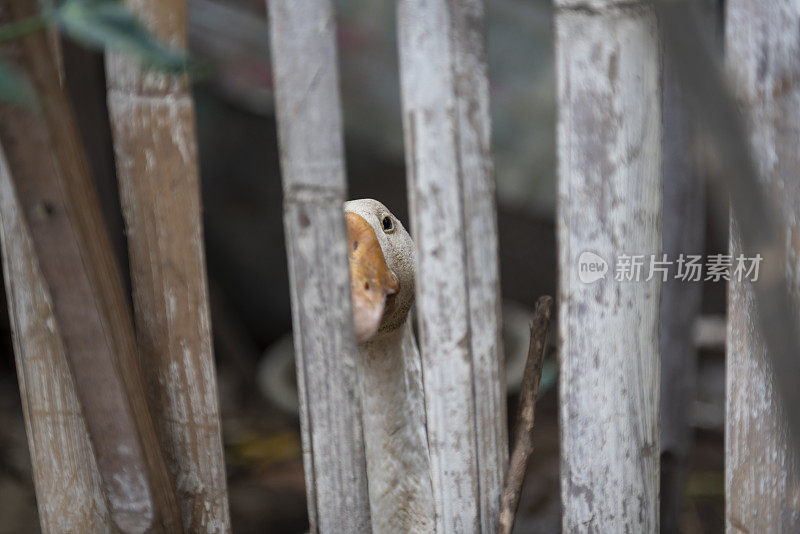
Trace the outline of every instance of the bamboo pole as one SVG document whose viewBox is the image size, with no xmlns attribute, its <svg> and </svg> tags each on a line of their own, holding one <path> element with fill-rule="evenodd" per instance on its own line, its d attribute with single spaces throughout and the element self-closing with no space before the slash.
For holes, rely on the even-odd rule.
<svg viewBox="0 0 800 534">
<path fill-rule="evenodd" d="M 412 230 L 418 247 L 417 303 L 434 496 L 437 507 L 437 532 L 495 532 L 503 481 L 508 459 L 504 374 L 500 329 L 500 306 L 495 199 L 491 145 L 483 1 L 402 0 L 398 2 L 398 22 L 402 103 Z"/>
<path fill-rule="evenodd" d="M 0 148 L 0 234 L 4 277 L 19 386 L 33 472 L 40 525 L 44 533 L 70 532 L 105 533 L 113 528 L 97 465 L 71 373 L 63 339 L 53 318 L 53 300 L 36 258 L 30 231 L 25 222 L 5 157 Z M 60 43 L 56 36 L 48 35 L 51 46 Z M 58 50 L 54 47 L 54 54 L 58 56 Z"/>
<path fill-rule="evenodd" d="M 121 202 L 127 233 L 136 330 L 151 407 L 182 510 L 184 527 L 190 532 L 229 532 L 230 522 L 210 318 L 202 225 L 194 113 L 187 77 L 142 70 L 137 58 L 109 52 L 106 57 L 109 113 L 112 128 Z M 173 48 L 183 49 L 186 41 L 186 6 L 184 0 L 130 0 L 128 4 L 161 41 Z"/>
<path fill-rule="evenodd" d="M 284 216 L 289 269 L 304 462 L 310 527 L 312 532 L 370 532 L 370 519 L 365 457 L 358 394 L 358 381 L 343 206 L 346 188 L 333 7 L 330 0 L 273 0 L 268 3 L 277 118 L 284 192 Z"/>
<path fill-rule="evenodd" d="M 15 189 L 17 210 L 23 215 L 52 304 L 52 319 L 45 324 L 61 337 L 92 446 L 109 513 L 117 529 L 124 531 L 170 531 L 180 528 L 180 517 L 147 407 L 129 313 L 119 273 L 105 229 L 72 112 L 58 81 L 58 73 L 44 33 L 40 31 L 23 39 L 20 46 L 9 45 L 7 49 L 25 71 L 37 93 L 39 109 L 0 106 L 0 135 L 10 176 Z M 15 21 L 31 15 L 35 5 L 20 0 L 5 3 Z M 24 336 L 24 321 L 18 321 L 17 344 L 24 354 L 37 349 L 36 340 Z M 89 466 L 85 462 L 80 465 L 61 465 L 55 483 L 66 487 L 74 483 L 60 476 Z M 11 237 L 4 225 L 4 234 L 19 243 L 5 252 L 5 262 L 28 261 L 7 256 L 13 249 L 23 251 L 24 235 Z M 41 426 L 29 424 L 31 431 L 54 432 L 53 422 L 75 413 L 63 412 Z M 11 294 L 36 295 L 37 287 L 13 287 Z M 67 439 L 57 435 L 30 437 L 32 447 L 46 439 Z M 28 302 L 21 308 L 11 308 L 12 316 L 28 308 Z M 62 501 L 50 504 L 58 508 L 71 505 Z M 85 471 L 79 476 L 85 481 L 94 477 Z M 2 199 L 6 206 L 15 203 L 14 197 Z M 46 462 L 53 461 L 36 453 L 31 456 Z M 36 281 L 9 278 L 9 283 Z M 58 372 L 54 367 L 41 377 Z"/>
<path fill-rule="evenodd" d="M 29 230 L 23 218 L 4 154 L 0 159 L 0 235 L 3 252 L 3 268 L 19 385 L 33 471 L 40 523 L 43 533 L 78 532 L 104 533 L 110 531 L 112 525 L 99 474 L 67 359 L 65 345 L 54 320 L 52 298 L 38 264 Z"/>
<path fill-rule="evenodd" d="M 658 531 L 659 449 L 658 407 L 659 397 L 659 298 L 661 279 L 658 275 L 646 282 L 647 272 L 637 281 L 616 281 L 616 258 L 623 254 L 661 257 L 661 122 L 660 55 L 654 8 L 649 3 L 596 0 L 587 4 L 581 0 L 559 0 L 556 4 L 556 58 L 559 117 L 557 131 L 559 171 L 558 182 L 559 296 L 560 362 L 561 488 L 563 507 L 563 531 L 650 532 Z M 608 263 L 606 277 L 586 284 L 579 279 L 579 260 L 584 252 L 592 252 Z"/>
<path fill-rule="evenodd" d="M 776 385 L 770 370 L 766 343 L 759 328 L 753 285 L 761 282 L 740 281 L 734 277 L 729 284 L 726 443 L 726 531 L 731 532 L 792 532 L 800 529 L 800 476 L 796 457 L 790 446 L 789 435 Z M 800 135 L 800 91 L 796 81 L 800 74 L 800 46 L 797 42 L 796 28 L 800 21 L 800 1 L 776 0 L 756 3 L 732 0 L 728 3 L 726 37 L 727 63 L 733 77 L 735 94 L 750 126 L 750 141 L 757 167 L 768 196 L 774 201 L 783 224 L 778 226 L 785 245 L 786 263 L 778 266 L 762 265 L 766 277 L 770 269 L 784 269 L 796 304 L 799 296 L 800 258 L 800 225 L 797 215 L 800 204 L 800 155 L 797 150 L 797 140 Z M 743 250 L 738 224 L 731 224 L 731 251 L 735 259 Z"/>
<path fill-rule="evenodd" d="M 113 143 L 106 96 L 107 88 L 103 52 L 86 48 L 63 35 L 59 41 L 63 62 L 64 74 L 62 83 L 72 105 L 78 128 L 84 143 L 85 151 L 92 156 L 89 163 L 99 202 L 117 263 L 123 267 L 128 265 L 128 254 L 115 165 Z M 130 275 L 128 269 L 121 269 L 126 294 L 130 294 Z"/>
<path fill-rule="evenodd" d="M 757 322 L 763 339 L 776 393 L 781 400 L 791 445 L 796 451 L 800 451 L 800 392 L 795 379 L 800 375 L 800 323 L 797 319 L 793 295 L 796 285 L 779 266 L 785 265 L 787 256 L 786 237 L 779 229 L 782 224 L 774 199 L 768 196 L 751 155 L 751 143 L 740 118 L 739 106 L 729 94 L 730 84 L 725 80 L 708 43 L 707 32 L 701 30 L 689 2 L 661 2 L 655 4 L 665 47 L 682 59 L 674 65 L 683 85 L 692 115 L 703 122 L 705 135 L 715 154 L 713 171 L 708 174 L 712 184 L 720 193 L 712 196 L 715 215 L 721 224 L 728 224 L 731 210 L 738 223 L 737 228 L 744 257 L 752 258 L 760 253 L 763 266 L 773 266 L 751 286 L 756 312 L 750 317 Z"/>
</svg>

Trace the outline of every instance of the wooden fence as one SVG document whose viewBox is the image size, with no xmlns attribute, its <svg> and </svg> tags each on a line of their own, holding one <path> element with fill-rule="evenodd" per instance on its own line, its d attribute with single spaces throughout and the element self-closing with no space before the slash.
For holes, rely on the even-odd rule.
<svg viewBox="0 0 800 534">
<path fill-rule="evenodd" d="M 419 251 L 417 297 L 431 467 L 438 531 L 491 531 L 496 520 L 508 452 L 505 419 L 505 390 L 502 378 L 496 221 L 491 158 L 482 2 L 401 2 L 398 6 L 404 124 L 412 224 Z M 324 531 L 360 531 L 367 528 L 369 515 L 365 462 L 355 399 L 358 382 L 349 303 L 345 297 L 349 287 L 341 205 L 346 191 L 332 6 L 328 0 L 278 0 L 269 4 L 276 100 L 284 181 L 285 215 L 290 264 L 309 509 L 312 526 Z"/>
<path fill-rule="evenodd" d="M 136 335 L 119 269 L 109 241 L 75 119 L 59 79 L 57 56 L 43 32 L 34 33 L 7 47 L 36 91 L 40 109 L 3 106 L 0 121 L 3 151 L 2 178 L 3 262 L 42 529 L 47 532 L 129 532 L 228 531 L 230 527 L 207 298 L 192 106 L 185 78 L 141 72 L 135 61 L 110 54 L 108 61 L 109 105 L 130 250 Z M 133 2 L 160 37 L 179 47 L 185 39 L 185 3 Z M 35 3 L 10 1 L 3 4 L 3 17 L 20 21 L 34 14 Z"/>
<path fill-rule="evenodd" d="M 797 441 L 792 449 L 779 390 L 770 368 L 769 347 L 757 322 L 759 311 L 754 294 L 755 283 L 733 280 L 729 284 L 727 359 L 726 454 L 726 529 L 731 532 L 797 532 L 800 528 L 800 473 L 797 461 Z M 756 4 L 738 0 L 728 2 L 726 29 L 726 60 L 734 81 L 735 95 L 746 117 L 756 166 L 766 192 L 779 218 L 778 243 L 785 248 L 785 261 L 772 267 L 785 272 L 795 304 L 800 294 L 800 242 L 797 237 L 800 226 L 800 152 L 796 149 L 800 131 L 800 87 L 792 81 L 800 75 L 800 46 L 790 28 L 800 23 L 800 2 L 760 2 Z M 735 256 L 743 253 L 741 223 L 734 219 L 731 229 L 730 251 Z"/>
<path fill-rule="evenodd" d="M 661 280 L 618 281 L 612 269 L 615 257 L 624 254 L 661 255 L 661 76 L 656 15 L 652 4 L 635 2 L 621 10 L 612 2 L 598 2 L 598 9 L 588 12 L 573 0 L 556 3 L 556 58 L 559 116 L 557 132 L 559 169 L 558 192 L 560 375 L 561 472 L 564 531 L 654 532 L 658 530 L 659 452 L 659 309 Z M 580 256 L 588 250 L 611 264 L 608 278 L 591 285 L 578 280 Z"/>
<path fill-rule="evenodd" d="M 193 107 L 188 78 L 143 71 L 137 59 L 111 52 L 106 56 L 107 94 L 117 172 L 128 245 L 135 321 L 141 361 L 148 374 L 150 401 L 175 490 L 181 506 L 184 527 L 189 531 L 223 532 L 230 529 L 225 470 L 211 332 L 210 313 L 201 218 L 199 176 Z M 178 50 L 186 47 L 186 4 L 184 0 L 131 0 L 129 4 L 161 41 Z"/>
<path fill-rule="evenodd" d="M 108 101 L 130 255 L 134 316 L 130 314 L 70 107 L 59 83 L 56 55 L 41 31 L 7 47 L 41 97 L 42 112 L 0 106 L 0 234 L 16 359 L 43 531 L 222 532 L 230 530 L 202 238 L 193 112 L 186 78 L 147 72 L 122 55 L 107 55 Z M 692 393 L 690 327 L 698 310 L 698 293 L 663 284 L 658 276 L 639 282 L 617 280 L 612 271 L 594 286 L 579 280 L 579 259 L 587 251 L 609 261 L 622 254 L 696 253 L 700 230 L 679 215 L 688 209 L 695 222 L 703 216 L 699 182 L 685 153 L 691 133 L 682 103 L 692 91 L 681 62 L 690 60 L 677 41 L 659 37 L 659 8 L 650 2 L 623 0 L 557 0 L 555 7 L 557 91 L 561 485 L 564 532 L 657 532 L 675 513 L 659 518 L 660 415 L 669 420 L 667 452 L 686 462 L 688 410 L 683 396 Z M 417 311 L 436 532 L 495 532 L 508 457 L 497 238 L 483 0 L 397 0 L 402 110 L 411 222 L 418 251 Z M 311 532 L 368 532 L 372 529 L 342 205 L 347 195 L 333 0 L 271 0 L 268 7 L 281 161 L 308 514 Z M 790 415 L 796 413 L 770 369 L 781 369 L 773 330 L 763 330 L 763 291 L 750 284 L 730 282 L 726 440 L 727 531 L 796 531 L 800 526 L 800 489 Z M 800 52 L 796 37 L 800 0 L 729 1 L 726 22 L 727 58 L 750 129 L 750 141 L 769 202 L 779 206 L 778 247 L 786 262 L 772 268 L 769 284 L 797 299 L 800 183 L 797 141 L 800 130 Z M 181 0 L 130 0 L 130 4 L 161 38 L 177 48 L 185 46 L 185 3 Z M 754 243 L 745 210 L 731 232 L 732 255 Z M 30 2 L 12 0 L 2 15 L 18 20 L 31 14 Z M 661 360 L 670 377 L 662 391 Z M 671 63 L 664 75 L 663 46 Z"/>
</svg>

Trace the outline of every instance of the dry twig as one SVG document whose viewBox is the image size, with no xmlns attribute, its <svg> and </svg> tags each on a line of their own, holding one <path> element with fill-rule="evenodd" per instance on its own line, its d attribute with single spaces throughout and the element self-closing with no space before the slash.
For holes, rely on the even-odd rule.
<svg viewBox="0 0 800 534">
<path fill-rule="evenodd" d="M 528 355 L 522 383 L 514 436 L 513 447 L 498 516 L 497 533 L 507 534 L 511 532 L 513 525 L 528 461 L 533 449 L 533 433 L 536 403 L 538 396 L 545 352 L 545 343 L 550 322 L 553 300 L 551 296 L 542 296 L 537 303 L 534 317 L 530 324 L 531 336 Z"/>
</svg>

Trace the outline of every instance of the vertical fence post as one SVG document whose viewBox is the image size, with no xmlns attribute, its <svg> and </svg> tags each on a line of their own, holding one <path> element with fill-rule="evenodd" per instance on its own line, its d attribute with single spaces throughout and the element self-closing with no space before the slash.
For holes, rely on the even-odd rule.
<svg viewBox="0 0 800 534">
<path fill-rule="evenodd" d="M 775 384 L 769 368 L 765 342 L 759 331 L 753 284 L 768 283 L 740 281 L 734 276 L 729 285 L 726 438 L 726 529 L 730 532 L 793 532 L 800 529 L 800 477 L 796 458 L 792 451 Z M 796 148 L 800 133 L 800 45 L 797 40 L 797 28 L 800 23 L 800 2 L 793 0 L 773 0 L 762 2 L 732 0 L 727 3 L 726 32 L 727 63 L 732 74 L 736 96 L 748 120 L 753 154 L 768 195 L 779 208 L 780 227 L 785 237 L 787 262 L 784 266 L 761 265 L 761 276 L 769 276 L 769 270 L 785 269 L 796 299 L 800 296 L 800 240 L 800 222 L 797 215 L 800 204 L 800 154 Z M 736 221 L 732 221 L 730 250 L 734 263 L 742 250 Z"/>
<path fill-rule="evenodd" d="M 127 301 L 101 214 L 74 116 L 58 80 L 58 71 L 44 32 L 39 31 L 22 38 L 18 44 L 6 44 L 36 90 L 37 107 L 0 106 L 0 133 L 5 159 L 14 188 L 4 188 L 3 192 L 16 194 L 19 212 L 24 218 L 51 302 L 52 315 L 45 323 L 48 330 L 61 336 L 106 499 L 107 509 L 116 529 L 126 532 L 181 530 L 181 518 L 149 411 Z M 19 0 L 3 4 L 16 21 L 32 16 L 37 4 Z M 59 467 L 78 469 L 87 465 L 70 465 L 68 460 Z M 33 446 L 39 441 L 36 436 L 30 436 Z M 23 249 L 11 247 L 4 254 Z M 24 328 L 25 321 L 19 321 L 16 328 Z M 3 203 L 15 202 L 14 198 L 6 198 Z M 21 340 L 21 329 L 14 334 Z M 22 310 L 11 309 L 12 316 Z M 11 284 L 24 280 L 10 279 Z M 17 261 L 7 256 L 6 262 Z M 58 417 L 51 421 L 51 430 Z"/>
<path fill-rule="evenodd" d="M 494 532 L 508 456 L 502 347 L 500 336 L 500 301 L 496 219 L 490 127 L 483 2 L 479 0 L 398 1 L 398 22 L 402 99 L 411 223 L 418 248 L 417 302 L 433 488 L 436 501 L 437 532 Z"/>
<path fill-rule="evenodd" d="M 4 153 L 0 148 L 0 241 L 2 245 L 3 275 L 22 407 L 30 453 L 40 527 L 44 533 L 75 532 L 105 533 L 113 528 L 101 480 L 68 361 L 64 340 L 54 323 L 52 295 L 42 274 L 31 237 Z M 58 39 L 50 36 L 54 55 L 59 56 Z"/>
<path fill-rule="evenodd" d="M 25 223 L 4 155 L 0 155 L 0 235 L 3 253 L 3 269 L 22 405 L 31 456 L 40 524 L 44 533 L 73 532 L 103 533 L 113 529 L 100 478 L 67 359 L 63 340 L 54 323 L 52 297 L 39 267 L 28 227 Z"/>
<path fill-rule="evenodd" d="M 127 232 L 137 336 L 153 413 L 181 506 L 184 525 L 189 531 L 229 532 L 230 526 L 207 287 L 193 105 L 186 76 L 144 71 L 138 59 L 118 53 L 106 54 L 109 116 L 112 130 L 121 201 Z M 129 4 L 162 41 L 181 50 L 186 44 L 186 9 L 185 0 L 129 0 Z"/>
<path fill-rule="evenodd" d="M 370 520 L 365 457 L 359 406 L 356 352 L 350 296 L 349 272 L 343 207 L 346 185 L 333 6 L 330 0 L 271 0 L 268 6 L 284 197 L 284 217 L 289 268 L 305 473 L 311 530 L 322 532 L 370 532 Z"/>
<path fill-rule="evenodd" d="M 556 4 L 556 56 L 558 107 L 558 200 L 560 372 L 561 484 L 563 507 L 563 531 L 656 532 L 658 528 L 659 442 L 658 438 L 660 273 L 646 282 L 650 254 L 661 260 L 661 125 L 660 54 L 654 8 L 647 2 L 596 1 L 558 0 Z M 584 252 L 595 253 L 609 265 L 605 277 L 588 284 L 579 279 L 579 260 Z M 616 281 L 616 257 L 642 255 L 644 262 L 639 280 Z M 600 259 L 583 258 L 597 265 Z"/>
</svg>

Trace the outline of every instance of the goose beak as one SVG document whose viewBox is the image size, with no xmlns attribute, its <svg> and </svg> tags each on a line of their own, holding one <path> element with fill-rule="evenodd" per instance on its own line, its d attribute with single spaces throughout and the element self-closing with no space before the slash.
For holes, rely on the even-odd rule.
<svg viewBox="0 0 800 534">
<path fill-rule="evenodd" d="M 356 336 L 359 343 L 365 341 L 374 335 L 380 325 L 389 297 L 397 293 L 399 286 L 397 278 L 387 265 L 380 244 L 372 227 L 360 216 L 354 213 L 347 212 L 345 216 L 348 234 L 351 287 L 351 295 Z"/>
</svg>

